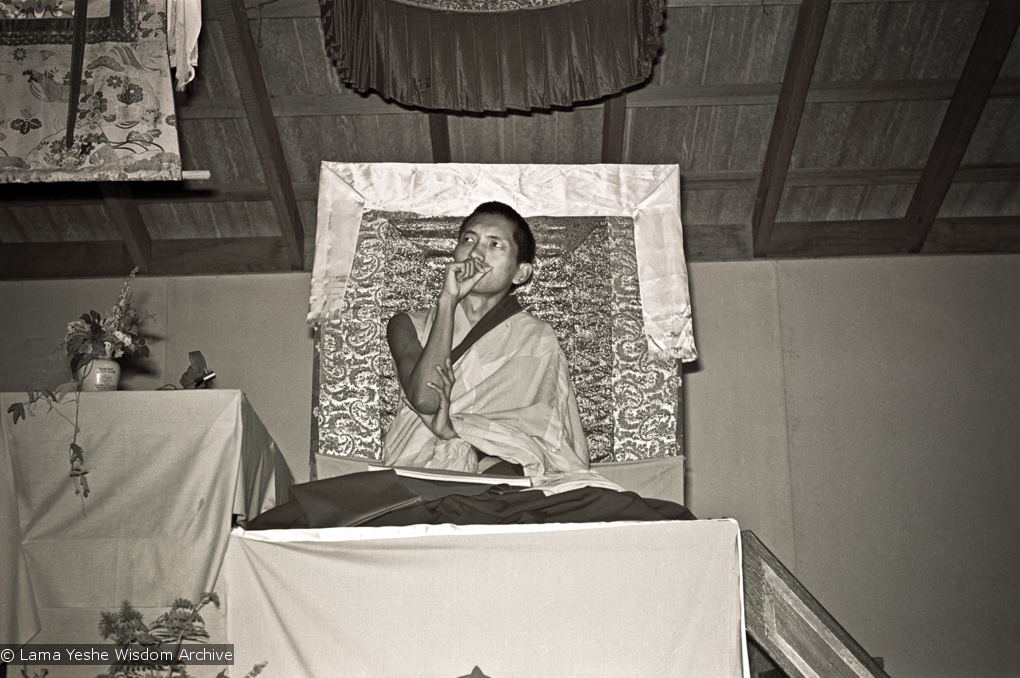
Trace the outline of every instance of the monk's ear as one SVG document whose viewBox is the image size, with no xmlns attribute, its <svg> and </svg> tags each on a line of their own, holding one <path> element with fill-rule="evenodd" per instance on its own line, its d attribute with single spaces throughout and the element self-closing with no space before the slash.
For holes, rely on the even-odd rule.
<svg viewBox="0 0 1020 678">
<path fill-rule="evenodd" d="M 533 265 L 529 263 L 520 263 L 518 266 L 518 270 L 513 279 L 513 283 L 516 285 L 521 285 L 527 282 L 531 278 L 533 271 Z"/>
</svg>

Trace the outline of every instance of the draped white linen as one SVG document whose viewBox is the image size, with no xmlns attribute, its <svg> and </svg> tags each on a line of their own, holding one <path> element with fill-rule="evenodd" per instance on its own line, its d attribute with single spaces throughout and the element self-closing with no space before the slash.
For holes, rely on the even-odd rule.
<svg viewBox="0 0 1020 678">
<path fill-rule="evenodd" d="M 633 218 L 644 328 L 651 356 L 660 359 L 690 361 L 696 360 L 679 203 L 679 168 L 675 165 L 523 165 L 366 163 L 323 162 L 320 169 L 316 240 L 308 323 L 318 323 L 339 314 L 352 264 L 363 213 L 370 210 L 405 211 L 428 216 L 466 216 L 480 203 L 494 199 L 511 205 L 524 216 L 623 216 Z"/>
<path fill-rule="evenodd" d="M 743 618 L 740 537 L 736 522 L 723 520 L 489 526 L 419 525 L 403 527 L 339 528 L 232 533 L 221 577 L 228 604 L 227 630 L 240 670 L 268 661 L 262 676 L 313 677 L 342 675 L 346 677 L 405 676 L 444 678 L 473 675 L 474 666 L 485 676 L 562 676 L 604 678 L 739 678 L 748 676 Z"/>
</svg>

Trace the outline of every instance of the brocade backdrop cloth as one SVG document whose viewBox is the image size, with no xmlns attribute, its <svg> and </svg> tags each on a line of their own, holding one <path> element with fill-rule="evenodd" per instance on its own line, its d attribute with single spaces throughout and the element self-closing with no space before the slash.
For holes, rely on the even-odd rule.
<svg viewBox="0 0 1020 678">
<path fill-rule="evenodd" d="M 317 408 L 320 453 L 380 459 L 381 437 L 395 411 L 397 387 L 382 328 L 396 310 L 429 308 L 437 295 L 438 272 L 452 248 L 458 222 L 480 203 L 491 199 L 507 202 L 536 224 L 539 254 L 536 278 L 517 292 L 525 306 L 552 324 L 568 357 L 593 462 L 658 459 L 677 454 L 676 414 L 679 385 L 678 361 L 696 360 L 679 207 L 679 168 L 674 165 L 521 165 L 354 163 L 321 163 L 315 254 L 308 321 L 322 326 Z"/>
<path fill-rule="evenodd" d="M 71 19 L 67 1 L 45 0 L 39 3 L 19 0 L 1 0 L 0 5 L 0 161 L 0 183 L 86 181 L 181 180 L 181 166 L 167 44 L 166 0 L 94 0 L 90 3 L 81 87 L 72 145 L 68 148 L 65 140 L 71 85 Z"/>
<path fill-rule="evenodd" d="M 475 112 L 561 108 L 611 95 L 647 80 L 659 50 L 665 2 L 658 0 L 325 0 L 320 3 L 326 51 L 344 82 L 361 92 L 373 90 L 398 103 L 432 109 Z"/>
<path fill-rule="evenodd" d="M 537 244 L 534 280 L 514 292 L 524 307 L 540 318 L 550 323 L 566 355 L 592 462 L 628 461 L 677 455 L 676 420 L 680 381 L 676 362 L 651 361 L 643 335 L 632 219 L 621 217 L 532 217 Z M 442 274 L 463 217 L 424 217 L 407 213 L 368 212 L 364 215 L 341 316 L 322 325 L 319 353 L 318 418 L 319 453 L 381 459 L 382 442 L 401 402 L 399 385 L 386 341 L 385 329 L 388 319 L 402 310 L 430 310 L 441 289 Z"/>
</svg>

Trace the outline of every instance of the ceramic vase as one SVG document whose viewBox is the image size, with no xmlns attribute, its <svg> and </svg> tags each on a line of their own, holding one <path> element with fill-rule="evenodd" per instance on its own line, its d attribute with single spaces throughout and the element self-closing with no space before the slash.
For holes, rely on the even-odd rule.
<svg viewBox="0 0 1020 678">
<path fill-rule="evenodd" d="M 120 364 L 110 358 L 100 358 L 78 368 L 78 377 L 81 382 L 81 390 L 90 392 L 103 391 L 117 391 L 121 370 Z"/>
</svg>

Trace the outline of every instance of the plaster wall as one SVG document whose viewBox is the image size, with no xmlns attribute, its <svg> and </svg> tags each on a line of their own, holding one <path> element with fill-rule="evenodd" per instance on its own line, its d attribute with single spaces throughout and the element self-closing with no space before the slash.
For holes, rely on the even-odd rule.
<svg viewBox="0 0 1020 678">
<path fill-rule="evenodd" d="M 189 352 L 201 350 L 209 369 L 217 373 L 214 388 L 242 390 L 283 453 L 297 481 L 308 480 L 311 417 L 312 361 L 313 340 L 311 330 L 305 323 L 308 307 L 310 276 L 307 272 L 273 274 L 177 277 L 138 277 L 132 284 L 135 304 L 155 316 L 141 326 L 150 348 L 150 357 L 122 373 L 121 390 L 153 390 L 170 383 L 180 389 L 180 378 L 190 365 Z M 0 355 L 0 391 L 24 391 L 26 386 L 51 388 L 70 380 L 66 356 L 55 350 L 66 332 L 66 324 L 93 308 L 105 317 L 120 292 L 122 279 L 88 279 L 84 280 L 0 281 Z"/>
<path fill-rule="evenodd" d="M 761 537 L 818 600 L 872 655 L 884 657 L 889 675 L 900 677 L 1020 675 L 1020 622 L 1020 380 L 1020 258 L 1006 255 L 698 263 L 690 265 L 695 331 L 700 358 L 685 374 L 686 449 L 691 456 L 690 507 L 698 517 L 731 516 Z"/>
<path fill-rule="evenodd" d="M 699 361 L 684 368 L 685 448 L 690 457 L 689 505 L 700 518 L 729 516 L 758 535 L 850 633 L 897 678 L 1015 676 L 1020 662 L 1020 576 L 1020 335 L 1020 256 L 964 256 L 696 263 L 689 264 Z M 138 279 L 133 286 L 138 304 L 156 314 L 147 327 L 152 351 L 144 372 L 125 375 L 125 389 L 153 389 L 177 381 L 188 366 L 188 351 L 201 350 L 217 375 L 216 387 L 242 389 L 284 453 L 297 480 L 307 480 L 311 409 L 312 336 L 305 323 L 309 284 L 308 273 Z M 92 307 L 104 314 L 116 298 L 121 280 L 0 282 L 0 390 L 22 390 L 27 382 L 48 387 L 66 381 L 61 355 L 53 353 L 68 322 Z"/>
</svg>

